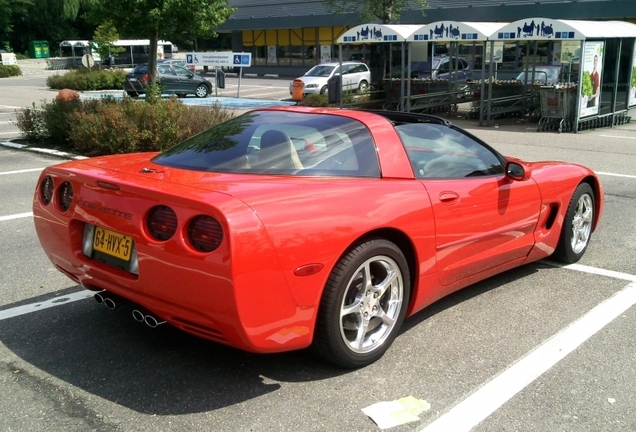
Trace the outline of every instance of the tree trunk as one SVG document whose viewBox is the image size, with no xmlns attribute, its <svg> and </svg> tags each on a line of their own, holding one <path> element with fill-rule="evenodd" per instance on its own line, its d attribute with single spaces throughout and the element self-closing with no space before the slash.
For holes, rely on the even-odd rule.
<svg viewBox="0 0 636 432">
<path fill-rule="evenodd" d="M 148 84 L 153 86 L 156 82 L 157 58 L 158 37 L 158 33 L 156 30 L 149 39 L 149 48 L 148 71 Z"/>
</svg>

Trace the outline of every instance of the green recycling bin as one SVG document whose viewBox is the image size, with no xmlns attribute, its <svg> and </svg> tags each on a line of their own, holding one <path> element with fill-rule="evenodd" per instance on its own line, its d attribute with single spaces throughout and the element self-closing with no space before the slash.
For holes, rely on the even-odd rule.
<svg viewBox="0 0 636 432">
<path fill-rule="evenodd" d="M 32 58 L 50 58 L 50 53 L 48 41 L 30 41 L 28 45 L 29 47 L 29 53 Z"/>
</svg>

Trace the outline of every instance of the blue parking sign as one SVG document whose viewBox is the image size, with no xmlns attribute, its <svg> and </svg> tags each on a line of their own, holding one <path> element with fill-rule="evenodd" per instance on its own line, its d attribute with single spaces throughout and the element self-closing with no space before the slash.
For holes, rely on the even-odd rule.
<svg viewBox="0 0 636 432">
<path fill-rule="evenodd" d="M 235 54 L 233 57 L 233 64 L 238 65 L 245 66 L 245 65 L 249 66 L 250 64 L 250 55 L 240 54 Z"/>
<path fill-rule="evenodd" d="M 187 54 L 186 57 L 186 63 L 188 64 L 192 64 L 194 63 L 193 59 L 193 55 L 191 54 Z"/>
</svg>

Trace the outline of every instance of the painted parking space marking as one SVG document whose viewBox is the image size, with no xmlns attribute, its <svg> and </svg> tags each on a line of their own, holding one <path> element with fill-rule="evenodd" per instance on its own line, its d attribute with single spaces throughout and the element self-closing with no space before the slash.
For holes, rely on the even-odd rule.
<svg viewBox="0 0 636 432">
<path fill-rule="evenodd" d="M 632 175 L 618 174 L 603 172 L 596 172 L 596 174 L 601 175 L 617 177 L 630 178 L 636 179 L 636 175 Z"/>
<path fill-rule="evenodd" d="M 632 281 L 631 283 L 608 299 L 598 305 L 583 316 L 547 340 L 531 352 L 481 387 L 447 412 L 424 428 L 419 432 L 469 431 L 483 421 L 517 394 L 620 315 L 636 304 L 636 275 L 632 275 L 575 264 L 562 266 L 556 263 L 546 262 L 548 264 L 572 270 Z"/>
<path fill-rule="evenodd" d="M 0 321 L 18 316 L 27 314 L 54 307 L 63 305 L 93 297 L 94 293 L 86 290 L 57 297 L 41 302 L 21 306 L 0 311 Z"/>
<path fill-rule="evenodd" d="M 18 174 L 32 172 L 41 171 L 45 168 L 31 168 L 33 169 L 28 169 L 18 170 L 12 171 L 0 172 L 0 175 L 5 175 Z"/>
<path fill-rule="evenodd" d="M 0 216 L 0 222 L 22 218 L 30 217 L 34 216 L 32 212 L 27 212 L 29 213 L 24 213 L 16 214 L 12 215 Z"/>
<path fill-rule="evenodd" d="M 630 136 L 625 136 L 607 135 L 600 135 L 598 136 L 612 138 L 625 139 L 636 140 L 636 137 Z"/>
</svg>

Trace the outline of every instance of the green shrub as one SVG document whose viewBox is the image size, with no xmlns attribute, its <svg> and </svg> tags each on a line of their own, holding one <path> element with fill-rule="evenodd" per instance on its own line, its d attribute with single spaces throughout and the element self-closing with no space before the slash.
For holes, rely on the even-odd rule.
<svg viewBox="0 0 636 432">
<path fill-rule="evenodd" d="M 17 112 L 16 123 L 27 139 L 56 148 L 72 151 L 85 156 L 91 156 L 126 153 L 140 151 L 161 151 L 234 116 L 233 112 L 215 105 L 211 107 L 191 106 L 185 105 L 175 98 L 159 100 L 152 104 L 134 100 L 130 98 L 117 99 L 107 98 L 97 99 L 43 102 L 41 108 L 26 108 Z"/>
<path fill-rule="evenodd" d="M 21 69 L 16 65 L 0 65 L 0 78 L 2 78 L 14 76 L 21 76 L 22 74 Z"/>
<path fill-rule="evenodd" d="M 45 139 L 48 135 L 44 120 L 44 110 L 36 108 L 35 103 L 32 103 L 32 108 L 25 108 L 16 111 L 16 119 L 15 123 L 27 139 L 33 142 L 39 142 Z"/>
<path fill-rule="evenodd" d="M 304 106 L 313 107 L 332 107 L 339 106 L 339 103 L 333 104 L 328 103 L 328 94 L 308 94 L 299 104 Z M 346 105 L 350 105 L 363 98 L 367 101 L 369 97 L 368 93 L 358 93 L 349 91 L 345 91 L 342 96 L 342 102 Z"/>
<path fill-rule="evenodd" d="M 82 69 L 72 70 L 62 75 L 58 74 L 53 75 L 47 78 L 47 85 L 53 89 L 62 89 L 66 88 L 78 91 L 95 90 L 109 90 L 114 89 L 118 90 L 123 88 L 123 84 L 125 80 L 126 72 L 119 69 L 88 69 L 84 68 Z"/>
</svg>

